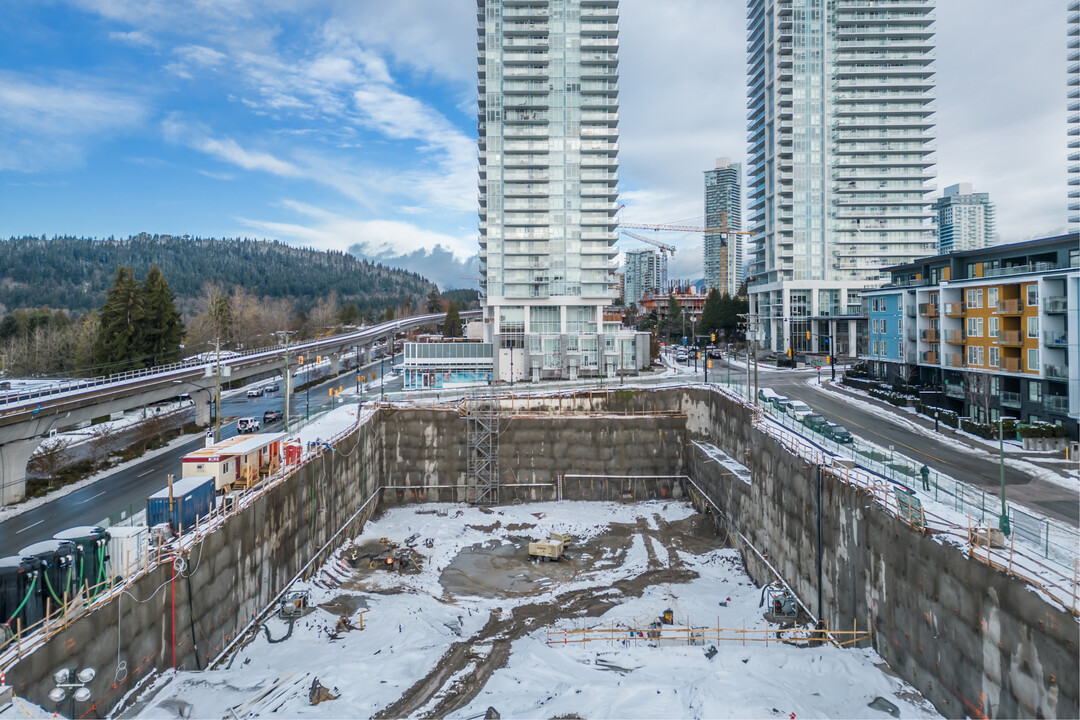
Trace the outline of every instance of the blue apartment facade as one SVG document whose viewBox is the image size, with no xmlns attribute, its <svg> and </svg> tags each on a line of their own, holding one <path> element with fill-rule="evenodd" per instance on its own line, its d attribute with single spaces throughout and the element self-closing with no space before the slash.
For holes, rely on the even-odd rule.
<svg viewBox="0 0 1080 720">
<path fill-rule="evenodd" d="M 889 362 L 900 363 L 904 362 L 904 291 L 893 291 L 883 291 L 864 296 L 864 305 L 868 322 L 869 335 L 866 359 L 878 362 Z"/>
</svg>

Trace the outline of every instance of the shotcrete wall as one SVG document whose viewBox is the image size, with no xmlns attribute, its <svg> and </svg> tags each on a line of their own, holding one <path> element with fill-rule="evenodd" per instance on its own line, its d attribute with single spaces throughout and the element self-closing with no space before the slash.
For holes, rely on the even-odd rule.
<svg viewBox="0 0 1080 720">
<path fill-rule="evenodd" d="M 752 470 L 752 481 L 748 486 L 691 443 L 686 446 L 686 473 L 705 489 L 710 499 L 788 581 L 808 606 L 835 628 L 872 627 L 874 647 L 897 673 L 921 691 L 947 717 L 1078 717 L 1078 623 L 1069 613 L 1048 602 L 1023 581 L 967 557 L 965 549 L 917 532 L 873 503 L 870 498 L 826 473 L 822 478 L 822 608 L 817 608 L 817 470 L 754 427 L 748 409 L 716 393 L 698 389 L 650 393 L 658 406 L 686 412 L 688 439 L 712 443 Z M 747 565 L 759 581 L 771 580 L 765 565 L 749 555 Z"/>
<path fill-rule="evenodd" d="M 915 685 L 946 716 L 1075 717 L 1078 713 L 1077 619 L 1041 598 L 1026 583 L 967 558 L 964 550 L 915 532 L 838 479 L 824 475 L 820 502 L 823 554 L 820 609 L 816 555 L 818 511 L 817 470 L 753 427 L 750 410 L 714 391 L 680 388 L 654 391 L 596 393 L 574 398 L 527 398 L 513 401 L 514 409 L 551 413 L 502 418 L 500 438 L 501 501 L 568 499 L 638 499 L 679 495 L 680 488 L 669 476 L 687 474 L 702 487 L 724 523 L 743 534 L 831 627 L 872 629 L 875 648 L 901 677 Z M 383 410 L 363 429 L 259 499 L 198 546 L 189 557 L 191 596 L 184 576 L 171 585 L 171 569 L 162 566 L 133 585 L 131 595 L 102 605 L 77 621 L 7 673 L 19 693 L 44 703 L 54 670 L 75 664 L 99 668 L 92 692 L 103 712 L 151 670 L 170 667 L 175 628 L 177 663 L 189 668 L 205 665 L 364 501 L 382 488 L 380 503 L 463 501 L 467 464 L 466 420 L 453 410 Z M 749 485 L 728 472 L 691 441 L 710 442 L 752 470 Z M 772 580 L 765 565 L 748 553 L 747 566 L 758 581 Z M 195 652 L 188 617 L 195 617 Z M 635 476 L 628 480 L 588 476 Z"/>
<path fill-rule="evenodd" d="M 263 608 L 377 489 L 381 450 L 377 434 L 370 429 L 379 422 L 377 416 L 338 444 L 333 452 L 324 452 L 231 517 L 219 531 L 208 534 L 184 559 L 188 567 L 173 581 L 172 565 L 161 565 L 135 581 L 121 596 L 96 605 L 10 669 L 6 676 L 18 695 L 52 708 L 47 697 L 55 670 L 72 666 L 96 668 L 97 676 L 90 686 L 95 707 L 88 715 L 101 717 L 150 673 L 172 667 L 174 651 L 176 665 L 185 669 L 204 668 L 252 617 Z M 366 511 L 355 523 L 357 533 L 367 516 Z"/>
<path fill-rule="evenodd" d="M 561 480 L 563 499 L 644 499 L 666 497 L 679 490 L 673 476 L 682 472 L 685 418 L 674 415 L 659 417 L 601 417 L 566 414 L 549 416 L 507 416 L 500 421 L 499 444 L 499 502 L 557 499 Z M 467 421 L 455 411 L 445 410 L 386 410 L 379 428 L 383 444 L 381 476 L 386 486 L 380 502 L 391 504 L 411 502 L 464 502 L 467 468 Z M 632 476 L 627 479 L 565 476 Z M 538 401 L 531 401 L 531 409 L 541 409 Z M 564 400 L 563 411 L 570 413 L 569 402 Z M 585 403 L 574 406 L 585 410 Z M 527 409 L 523 403 L 515 409 Z"/>
</svg>

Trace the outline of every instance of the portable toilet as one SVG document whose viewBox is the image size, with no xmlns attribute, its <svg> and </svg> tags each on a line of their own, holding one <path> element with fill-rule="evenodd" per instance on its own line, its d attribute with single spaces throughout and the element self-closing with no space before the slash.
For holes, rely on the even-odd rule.
<svg viewBox="0 0 1080 720">
<path fill-rule="evenodd" d="M 96 526 L 77 526 L 60 532 L 54 535 L 54 539 L 72 541 L 78 550 L 76 558 L 76 571 L 79 587 L 89 586 L 94 596 L 106 588 L 110 581 L 108 568 L 109 556 L 109 533 L 103 528 Z"/>
<path fill-rule="evenodd" d="M 79 588 L 74 566 L 77 552 L 76 546 L 71 541 L 50 539 L 36 543 L 21 550 L 20 555 L 24 560 L 30 563 L 40 572 L 39 589 L 43 611 L 47 598 L 51 598 L 52 606 L 62 606 L 65 596 L 69 601 Z"/>
<path fill-rule="evenodd" d="M 27 562 L 21 557 L 19 555 L 0 558 L 0 622 L 6 623 L 9 629 L 14 632 L 20 618 L 23 629 L 43 618 L 42 595 L 37 592 L 37 581 L 39 575 L 33 563 Z"/>
</svg>

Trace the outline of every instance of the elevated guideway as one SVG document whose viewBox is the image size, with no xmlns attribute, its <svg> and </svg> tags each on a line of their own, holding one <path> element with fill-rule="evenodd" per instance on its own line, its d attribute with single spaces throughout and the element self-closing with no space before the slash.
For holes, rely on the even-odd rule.
<svg viewBox="0 0 1080 720">
<path fill-rule="evenodd" d="M 185 393 L 190 395 L 195 403 L 196 424 L 209 425 L 211 389 L 216 385 L 216 361 L 203 358 L 173 364 L 72 382 L 33 392 L 0 394 L 0 506 L 17 502 L 25 496 L 26 465 L 41 440 L 54 431 L 117 412 L 128 411 Z M 222 374 L 233 380 L 266 377 L 284 370 L 286 350 L 292 370 L 298 366 L 298 356 L 329 355 L 334 373 L 340 372 L 340 356 L 354 350 L 368 357 L 372 346 L 398 333 L 439 323 L 446 317 L 443 312 L 393 320 L 353 332 L 301 343 L 256 349 L 221 357 Z M 480 316 L 480 311 L 461 312 L 462 319 Z"/>
</svg>

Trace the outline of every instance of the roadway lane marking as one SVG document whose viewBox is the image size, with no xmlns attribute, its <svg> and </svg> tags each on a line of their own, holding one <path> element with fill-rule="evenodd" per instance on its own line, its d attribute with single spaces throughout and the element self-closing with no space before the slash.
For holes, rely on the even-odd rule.
<svg viewBox="0 0 1080 720">
<path fill-rule="evenodd" d="M 83 504 L 106 494 L 107 491 L 103 491 L 82 501 L 77 504 Z"/>
<path fill-rule="evenodd" d="M 155 468 L 151 468 L 145 472 L 138 475 L 136 476 L 140 478 L 149 474 L 155 470 L 157 469 Z"/>
<path fill-rule="evenodd" d="M 36 522 L 21 529 L 15 532 L 19 534 L 36 526 L 42 524 L 45 520 L 40 520 Z"/>
</svg>

